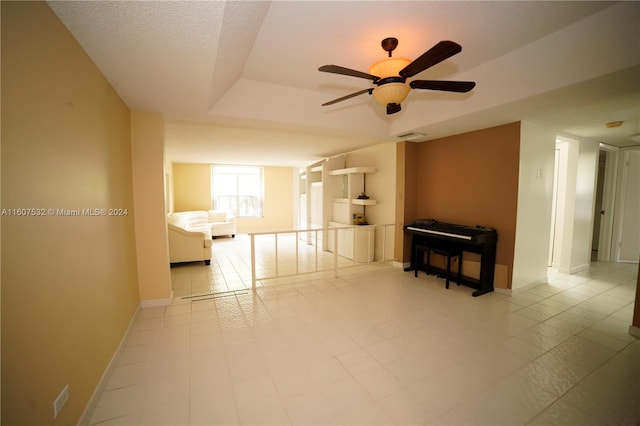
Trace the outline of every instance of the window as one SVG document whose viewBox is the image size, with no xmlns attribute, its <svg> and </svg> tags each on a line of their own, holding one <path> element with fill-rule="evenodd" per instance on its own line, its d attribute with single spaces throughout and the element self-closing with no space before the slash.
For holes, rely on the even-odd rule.
<svg viewBox="0 0 640 426">
<path fill-rule="evenodd" d="M 218 210 L 226 210 L 231 212 L 237 217 L 263 217 L 263 200 L 264 196 L 263 183 L 263 167 L 243 166 L 212 165 L 212 208 Z"/>
</svg>

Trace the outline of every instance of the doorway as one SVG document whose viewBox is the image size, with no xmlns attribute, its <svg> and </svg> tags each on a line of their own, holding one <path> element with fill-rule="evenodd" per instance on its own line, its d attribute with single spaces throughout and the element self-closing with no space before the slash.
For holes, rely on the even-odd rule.
<svg viewBox="0 0 640 426">
<path fill-rule="evenodd" d="M 597 171 L 597 176 L 595 200 L 593 230 L 591 262 L 599 260 L 600 247 L 599 249 L 600 241 L 600 237 L 602 221 L 602 217 L 607 213 L 603 206 L 603 198 L 605 174 L 607 154 L 606 150 L 600 149 L 599 153 Z"/>
<path fill-rule="evenodd" d="M 616 261 L 615 255 L 612 257 L 614 217 L 615 215 L 615 202 L 618 162 L 618 149 L 601 143 L 598 160 L 594 215 L 592 247 L 592 261 Z"/>
</svg>

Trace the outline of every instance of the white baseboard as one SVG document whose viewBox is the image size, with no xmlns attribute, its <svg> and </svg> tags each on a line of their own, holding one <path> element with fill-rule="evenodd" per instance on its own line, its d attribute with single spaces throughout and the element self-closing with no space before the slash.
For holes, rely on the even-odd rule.
<svg viewBox="0 0 640 426">
<path fill-rule="evenodd" d="M 520 287 L 511 290 L 511 294 L 513 295 L 522 293 L 538 286 L 549 283 L 547 278 L 542 278 L 540 279 Z"/>
<path fill-rule="evenodd" d="M 629 334 L 637 338 L 640 338 L 640 327 L 636 327 L 632 325 L 630 325 L 629 328 Z"/>
<path fill-rule="evenodd" d="M 508 295 L 506 296 L 511 296 L 513 295 L 513 291 L 511 289 L 495 288 L 494 287 L 494 292 L 501 294 Z"/>
<path fill-rule="evenodd" d="M 172 304 L 173 296 L 173 291 L 170 298 L 154 299 L 152 299 L 142 300 L 140 304 L 142 308 L 160 307 L 164 306 L 168 306 Z"/>
<path fill-rule="evenodd" d="M 141 306 L 139 305 L 130 320 L 127 328 L 116 350 L 110 360 L 86 406 L 77 424 L 83 426 L 90 425 L 91 417 L 95 409 L 99 398 L 102 394 L 112 373 L 116 366 L 122 349 L 131 331 L 132 326 Z"/>
<path fill-rule="evenodd" d="M 557 266 L 558 272 L 565 274 L 573 274 L 584 271 L 589 269 L 589 264 L 585 264 L 577 266 L 571 268 L 561 267 Z"/>
<path fill-rule="evenodd" d="M 569 273 L 572 274 L 573 274 L 584 271 L 589 269 L 589 264 L 584 264 L 582 265 L 581 265 L 571 268 Z"/>
</svg>

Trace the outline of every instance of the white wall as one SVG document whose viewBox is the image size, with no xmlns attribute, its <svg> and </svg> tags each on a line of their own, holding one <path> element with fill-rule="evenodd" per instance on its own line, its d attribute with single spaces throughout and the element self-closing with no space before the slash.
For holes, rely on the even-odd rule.
<svg viewBox="0 0 640 426">
<path fill-rule="evenodd" d="M 559 149 L 558 183 L 557 204 L 556 227 L 554 249 L 553 266 L 558 268 L 562 273 L 570 273 L 570 267 L 573 238 L 573 220 L 575 212 L 575 200 L 577 168 L 578 148 L 579 142 L 576 140 L 569 139 L 567 140 L 560 140 L 556 145 Z"/>
<path fill-rule="evenodd" d="M 620 166 L 620 190 L 618 198 L 618 212 L 616 220 L 619 225 L 617 235 L 617 255 L 615 260 L 622 262 L 637 262 L 640 255 L 640 150 L 636 148 L 621 151 L 622 159 Z"/>
<path fill-rule="evenodd" d="M 599 145 L 596 141 L 580 140 L 577 162 L 577 168 L 575 202 L 575 209 L 573 221 L 573 234 L 572 249 L 569 268 L 571 273 L 577 272 L 587 268 L 591 260 L 591 251 L 593 228 L 597 172 L 599 149 Z"/>
<path fill-rule="evenodd" d="M 560 137 L 556 146 L 560 149 L 559 166 L 557 225 L 555 237 L 553 266 L 558 268 L 561 273 L 574 273 L 588 268 L 591 257 L 591 248 L 593 229 L 593 220 L 595 201 L 596 181 L 599 147 L 597 142 L 589 140 L 568 139 Z"/>
<path fill-rule="evenodd" d="M 528 122 L 522 122 L 520 138 L 520 157 L 517 216 L 512 285 L 512 292 L 520 291 L 529 285 L 546 281 L 551 219 L 551 213 L 556 135 L 553 130 Z"/>
</svg>

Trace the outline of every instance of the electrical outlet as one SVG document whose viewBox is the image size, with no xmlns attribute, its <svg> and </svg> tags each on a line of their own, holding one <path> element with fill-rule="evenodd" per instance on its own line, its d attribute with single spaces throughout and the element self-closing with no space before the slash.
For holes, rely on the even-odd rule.
<svg viewBox="0 0 640 426">
<path fill-rule="evenodd" d="M 68 400 L 69 398 L 69 386 L 65 385 L 63 389 L 53 403 L 54 415 L 54 419 L 58 415 Z"/>
</svg>

